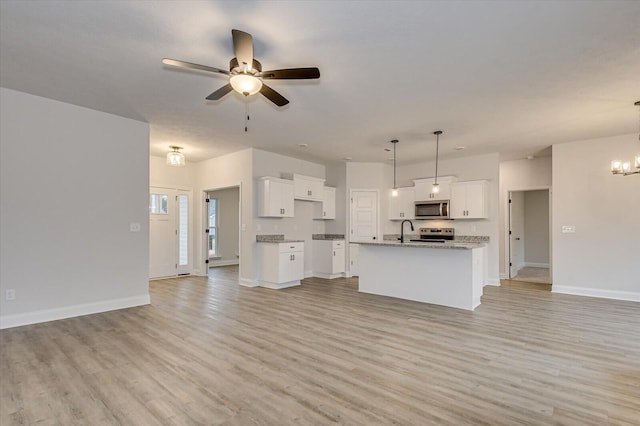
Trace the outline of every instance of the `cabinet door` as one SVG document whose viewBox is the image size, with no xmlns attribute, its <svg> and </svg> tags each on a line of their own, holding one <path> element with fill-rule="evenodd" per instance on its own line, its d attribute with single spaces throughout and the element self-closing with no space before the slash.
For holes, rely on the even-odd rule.
<svg viewBox="0 0 640 426">
<path fill-rule="evenodd" d="M 323 188 L 323 219 L 336 219 L 336 210 L 335 206 L 336 202 L 335 198 L 336 192 L 335 188 Z"/>
<path fill-rule="evenodd" d="M 450 206 L 449 204 L 451 218 L 461 219 L 466 218 L 466 201 L 467 187 L 465 183 L 456 183 L 450 185 Z"/>
<path fill-rule="evenodd" d="M 399 188 L 397 197 L 393 197 L 390 191 L 389 200 L 389 219 L 392 220 L 414 219 L 414 212 L 415 192 L 413 188 Z"/>
<path fill-rule="evenodd" d="M 294 198 L 297 199 L 315 201 L 322 201 L 323 197 L 324 180 L 300 175 L 295 174 L 293 175 L 294 181 Z"/>
<path fill-rule="evenodd" d="M 486 181 L 475 181 L 466 183 L 466 218 L 488 218 L 488 212 L 486 200 Z"/>
<path fill-rule="evenodd" d="M 279 253 L 278 276 L 278 283 L 283 283 L 303 279 L 304 258 L 303 253 L 297 252 Z"/>
<path fill-rule="evenodd" d="M 279 190 L 280 200 L 280 206 L 282 209 L 282 217 L 294 217 L 294 185 L 286 183 L 288 184 L 282 184 Z"/>
<path fill-rule="evenodd" d="M 341 273 L 345 272 L 345 251 L 344 246 L 343 248 L 333 249 L 332 256 L 332 273 Z"/>
</svg>

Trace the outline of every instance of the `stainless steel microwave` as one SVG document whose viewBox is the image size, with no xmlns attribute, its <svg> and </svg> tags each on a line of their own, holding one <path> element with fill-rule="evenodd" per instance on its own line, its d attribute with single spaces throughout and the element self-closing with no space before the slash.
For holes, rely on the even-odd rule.
<svg viewBox="0 0 640 426">
<path fill-rule="evenodd" d="M 440 200 L 436 201 L 415 201 L 415 219 L 449 219 L 449 200 Z"/>
</svg>

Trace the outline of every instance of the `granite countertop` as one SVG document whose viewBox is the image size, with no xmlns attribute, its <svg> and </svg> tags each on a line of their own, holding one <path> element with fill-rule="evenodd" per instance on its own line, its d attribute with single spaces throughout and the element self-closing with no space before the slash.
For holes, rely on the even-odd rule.
<svg viewBox="0 0 640 426">
<path fill-rule="evenodd" d="M 484 243 L 458 242 L 455 241 L 442 243 L 428 242 L 415 242 L 405 241 L 403 244 L 398 241 L 386 240 L 381 241 L 361 242 L 356 244 L 380 246 L 400 247 L 423 248 L 431 248 L 454 249 L 468 249 L 481 248 L 487 245 Z"/>
<path fill-rule="evenodd" d="M 345 238 L 344 234 L 312 234 L 312 239 L 315 240 L 345 240 Z"/>
<path fill-rule="evenodd" d="M 283 234 L 265 234 L 261 235 L 256 235 L 256 242 L 261 243 L 294 243 L 303 242 L 306 240 L 300 239 L 285 239 Z"/>
</svg>

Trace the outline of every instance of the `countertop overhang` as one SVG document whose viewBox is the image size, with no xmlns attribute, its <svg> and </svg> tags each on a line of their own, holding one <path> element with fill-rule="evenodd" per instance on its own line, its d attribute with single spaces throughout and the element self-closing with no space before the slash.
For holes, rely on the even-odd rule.
<svg viewBox="0 0 640 426">
<path fill-rule="evenodd" d="M 403 244 L 398 241 L 388 240 L 382 240 L 384 241 L 358 242 L 357 244 L 377 246 L 402 247 L 419 248 L 430 248 L 453 249 L 472 249 L 485 247 L 486 243 L 455 242 L 457 241 L 440 243 L 432 242 L 415 242 L 405 241 Z"/>
</svg>

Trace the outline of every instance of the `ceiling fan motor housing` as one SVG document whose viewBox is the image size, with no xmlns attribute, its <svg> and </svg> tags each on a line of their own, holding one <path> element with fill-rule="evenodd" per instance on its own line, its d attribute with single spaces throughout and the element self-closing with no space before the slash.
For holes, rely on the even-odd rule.
<svg viewBox="0 0 640 426">
<path fill-rule="evenodd" d="M 242 74 L 246 72 L 235 57 L 230 61 L 229 69 L 232 74 Z M 261 63 L 257 60 L 253 58 L 252 69 L 247 73 L 254 75 L 259 73 L 262 71 L 262 67 Z"/>
</svg>

